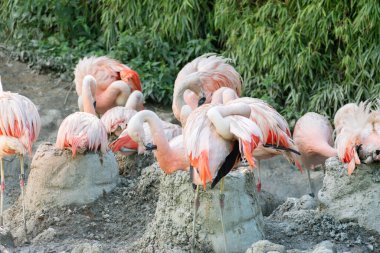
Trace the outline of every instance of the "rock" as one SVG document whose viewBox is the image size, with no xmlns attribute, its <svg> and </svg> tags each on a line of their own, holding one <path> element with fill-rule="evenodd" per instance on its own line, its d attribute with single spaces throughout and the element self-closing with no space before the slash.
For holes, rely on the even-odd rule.
<svg viewBox="0 0 380 253">
<path fill-rule="evenodd" d="M 288 162 L 284 157 L 280 156 L 275 157 L 267 160 L 262 160 L 260 163 L 261 168 L 261 172 L 262 190 L 268 192 L 274 196 L 282 202 L 286 201 L 287 198 L 292 197 L 299 198 L 304 195 L 309 193 L 309 189 L 306 171 L 302 173 L 295 167 Z M 322 186 L 323 179 L 324 175 L 322 171 L 310 171 L 311 180 L 316 194 Z"/>
<path fill-rule="evenodd" d="M 118 164 L 119 172 L 120 175 L 127 176 L 136 177 L 141 175 L 141 171 L 145 168 L 155 163 L 155 158 L 153 152 L 151 152 L 141 155 L 135 154 L 128 156 L 123 155 L 121 152 L 117 152 L 115 155 Z"/>
<path fill-rule="evenodd" d="M 149 245 L 157 252 L 171 252 L 175 248 L 179 248 L 186 252 L 190 251 L 192 238 L 193 208 L 194 191 L 189 180 L 189 173 L 181 171 L 170 175 L 163 174 L 160 181 L 159 196 L 155 216 L 148 229 L 136 247 L 144 249 Z M 226 233 L 228 252 L 244 252 L 253 243 L 263 238 L 263 217 L 258 203 L 256 194 L 253 174 L 245 169 L 240 169 L 229 174 L 225 177 L 224 220 L 224 224 Z M 219 186 L 212 189 L 208 187 L 206 191 L 200 189 L 200 206 L 197 214 L 196 227 L 196 252 L 224 252 L 224 240 L 220 218 L 219 197 Z M 153 252 L 143 250 L 140 252 Z"/>
<path fill-rule="evenodd" d="M 76 246 L 72 249 L 71 253 L 100 253 L 104 252 L 101 245 L 97 243 L 93 244 L 87 243 L 83 243 Z"/>
<path fill-rule="evenodd" d="M 14 241 L 13 237 L 11 233 L 8 229 L 4 227 L 0 227 L 0 245 L 2 248 L 0 247 L 0 252 L 6 252 L 5 250 L 12 252 L 14 251 L 10 250 L 14 248 Z"/>
<path fill-rule="evenodd" d="M 285 247 L 281 245 L 273 243 L 267 240 L 261 240 L 251 245 L 251 247 L 244 252 L 247 253 L 267 253 L 272 252 L 285 253 Z"/>
<path fill-rule="evenodd" d="M 32 241 L 33 244 L 39 244 L 46 243 L 53 240 L 56 235 L 56 230 L 50 227 L 49 228 L 45 230 L 36 236 Z"/>
<path fill-rule="evenodd" d="M 57 127 L 60 120 L 62 120 L 61 113 L 59 110 L 54 109 L 50 109 L 45 111 L 41 115 L 41 122 L 42 128 L 52 128 Z"/>
<path fill-rule="evenodd" d="M 311 252 L 314 253 L 335 253 L 337 252 L 334 244 L 330 241 L 324 241 L 315 246 L 313 251 Z"/>
<path fill-rule="evenodd" d="M 257 193 L 259 202 L 262 212 L 263 215 L 265 216 L 269 216 L 278 206 L 282 204 L 283 201 L 275 196 L 269 192 L 265 191 L 260 191 L 262 192 Z"/>
<path fill-rule="evenodd" d="M 380 213 L 378 209 L 380 205 L 380 166 L 376 164 L 370 166 L 364 165 L 357 166 L 357 167 L 351 176 L 348 176 L 346 167 L 339 162 L 337 158 L 329 158 L 326 162 L 326 175 L 323 182 L 323 186 L 318 195 L 320 201 L 322 205 L 322 209 L 341 221 L 353 221 L 369 230 L 374 230 L 380 233 Z"/>
<path fill-rule="evenodd" d="M 25 200 L 26 208 L 30 211 L 51 206 L 61 206 L 73 204 L 84 204 L 91 203 L 104 193 L 112 190 L 118 182 L 119 178 L 116 160 L 111 152 L 109 152 L 101 157 L 99 154 L 89 152 L 83 155 L 79 153 L 73 160 L 71 152 L 67 150 L 63 151 L 55 148 L 51 143 L 43 143 L 38 148 L 32 162 L 28 182 L 25 193 Z"/>
<path fill-rule="evenodd" d="M 301 199 L 293 198 L 289 198 L 272 213 L 270 217 L 273 219 L 284 220 L 282 219 L 287 218 L 290 216 L 298 215 L 300 213 L 306 214 L 307 213 L 302 211 L 307 210 L 314 210 L 316 207 L 316 200 L 310 196 L 309 195 L 305 195 L 300 198 Z"/>
</svg>

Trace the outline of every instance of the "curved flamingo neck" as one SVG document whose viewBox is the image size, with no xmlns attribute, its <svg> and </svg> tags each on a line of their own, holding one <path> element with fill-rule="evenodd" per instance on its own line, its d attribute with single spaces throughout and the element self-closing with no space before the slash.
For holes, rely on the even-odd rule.
<svg viewBox="0 0 380 253">
<path fill-rule="evenodd" d="M 136 110 L 139 108 L 143 108 L 144 98 L 142 92 L 138 91 L 133 91 L 130 95 L 126 103 L 125 107 L 129 109 L 133 109 Z"/>
<path fill-rule="evenodd" d="M 1 75 L 0 77 L 0 92 L 3 92 L 3 89 L 1 79 Z"/>
<path fill-rule="evenodd" d="M 155 144 L 156 146 L 157 144 L 157 151 L 161 150 L 165 150 L 164 151 L 169 149 L 169 144 L 166 138 L 160 118 L 153 112 L 149 110 L 145 110 L 139 112 L 130 120 L 128 128 L 132 129 L 137 131 L 142 128 L 144 121 L 148 124 L 151 131 L 151 135 Z"/>
<path fill-rule="evenodd" d="M 94 105 L 95 100 L 92 91 L 95 91 L 96 87 L 96 82 L 94 78 L 90 76 L 86 76 L 83 80 L 82 91 L 83 104 L 83 108 L 84 112 L 90 113 L 94 115 L 96 115 L 96 113 Z"/>
<path fill-rule="evenodd" d="M 176 86 L 175 86 L 173 94 L 173 112 L 178 120 L 179 118 L 180 120 L 180 115 L 182 107 L 186 105 L 184 98 L 184 94 L 186 90 L 190 90 L 194 92 L 195 94 L 199 95 L 201 92 L 201 82 L 199 78 L 200 77 L 195 76 L 194 77 L 188 78 L 182 83 Z"/>
<path fill-rule="evenodd" d="M 239 115 L 244 117 L 249 118 L 251 111 L 250 107 L 246 104 L 242 103 L 238 103 L 230 105 L 222 105 L 213 107 L 207 112 L 207 116 L 214 126 L 217 133 L 223 137 L 223 138 L 231 141 L 234 137 L 230 130 L 230 120 L 224 118 L 232 115 Z"/>
</svg>

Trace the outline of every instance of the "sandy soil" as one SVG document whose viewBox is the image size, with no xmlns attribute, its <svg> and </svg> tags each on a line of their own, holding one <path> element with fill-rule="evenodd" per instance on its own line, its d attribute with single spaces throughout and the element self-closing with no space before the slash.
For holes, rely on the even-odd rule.
<svg viewBox="0 0 380 253">
<path fill-rule="evenodd" d="M 20 206 L 17 200 L 19 193 L 17 180 L 10 180 L 6 190 L 10 192 L 6 197 L 9 205 L 13 204 L 8 211 L 13 220 L 8 220 L 6 224 L 10 231 L 16 238 L 13 250 L 17 252 L 136 252 L 143 251 L 150 252 L 150 250 L 137 248 L 144 243 L 138 242 L 149 229 L 156 210 L 161 171 L 157 170 L 149 170 L 145 171 L 137 167 L 132 173 L 128 173 L 123 168 L 120 183 L 111 193 L 107 194 L 93 203 L 81 206 L 70 206 L 40 211 L 27 216 L 35 221 L 35 228 L 28 233 L 28 241 L 17 240 L 17 231 L 21 225 Z M 313 210 L 307 210 L 288 216 L 284 215 L 284 210 L 292 208 L 292 204 L 287 202 L 271 215 L 265 218 L 265 230 L 266 238 L 272 242 L 284 245 L 288 249 L 307 250 L 324 240 L 330 240 L 337 246 L 338 252 L 379 252 L 380 238 L 377 233 L 367 231 L 352 222 L 343 223 L 335 221 L 331 216 L 325 215 Z M 14 91 L 29 97 L 38 107 L 43 121 L 43 126 L 38 143 L 45 141 L 54 142 L 58 127 L 64 117 L 77 110 L 75 89 L 70 89 L 72 82 L 64 80 L 55 74 L 39 74 L 34 70 L 28 68 L 27 64 L 15 61 L 11 55 L 0 47 L 0 73 L 5 90 Z M 159 111 L 164 118 L 174 121 L 169 108 L 148 106 Z M 285 181 L 283 187 L 291 187 Z M 131 161 L 123 161 L 129 163 L 125 168 L 130 167 Z M 269 202 L 272 197 L 265 197 Z M 0 236 L 0 243 L 4 242 Z M 298 180 L 304 180 L 303 176 Z M 157 253 L 162 251 L 155 249 Z M 67 95 L 66 105 L 64 102 Z"/>
</svg>

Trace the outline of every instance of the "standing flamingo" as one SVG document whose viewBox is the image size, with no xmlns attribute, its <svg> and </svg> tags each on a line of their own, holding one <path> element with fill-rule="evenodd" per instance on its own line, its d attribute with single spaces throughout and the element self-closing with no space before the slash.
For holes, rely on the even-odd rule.
<svg viewBox="0 0 380 253">
<path fill-rule="evenodd" d="M 16 93 L 4 92 L 2 87 L 1 78 L 0 76 L 0 113 L 1 117 L 0 122 L 0 158 L 1 180 L 1 204 L 0 225 L 3 226 L 3 201 L 5 188 L 4 173 L 4 165 L 3 158 L 7 156 L 18 155 L 20 159 L 20 167 L 21 171 L 20 178 L 20 182 L 22 201 L 24 233 L 28 232 L 26 231 L 24 192 L 24 181 L 25 177 L 24 172 L 24 155 L 28 153 L 30 156 L 32 152 L 32 144 L 37 140 L 41 126 L 41 120 L 36 106 L 27 98 Z"/>
<path fill-rule="evenodd" d="M 66 117 L 60 126 L 58 131 L 56 143 L 56 147 L 62 149 L 72 149 L 72 157 L 74 157 L 78 151 L 82 153 L 87 150 L 95 151 L 99 150 L 104 154 L 107 150 L 107 133 L 104 125 L 96 116 L 94 105 L 94 92 L 96 89 L 96 81 L 92 76 L 88 75 L 83 78 L 82 92 L 84 112 L 76 112 Z"/>
<path fill-rule="evenodd" d="M 125 149 L 138 151 L 141 153 L 147 150 L 155 150 L 154 154 L 161 168 L 165 173 L 170 174 L 177 170 L 188 170 L 189 162 L 185 154 L 185 149 L 184 149 L 182 132 L 179 126 L 162 121 L 154 112 L 148 110 L 144 110 L 139 112 L 130 119 L 126 130 L 121 134 L 117 140 L 113 142 L 110 146 L 114 152 L 115 152 L 123 148 Z M 169 124 L 173 127 L 164 127 Z M 141 128 L 142 124 L 143 125 L 148 127 Z"/>
<path fill-rule="evenodd" d="M 211 187 L 214 187 L 221 179 L 219 200 L 221 220 L 224 237 L 225 247 L 227 253 L 227 242 L 225 234 L 223 214 L 224 198 L 223 190 L 224 186 L 224 178 L 239 161 L 241 156 L 245 156 L 250 166 L 254 166 L 252 153 L 262 139 L 262 134 L 258 126 L 252 121 L 249 118 L 251 110 L 248 105 L 241 103 L 223 106 L 219 105 L 205 104 L 194 110 L 188 117 L 184 130 L 184 142 L 187 156 L 190 161 L 193 184 L 197 185 L 195 194 L 193 220 L 193 248 L 194 246 L 195 222 L 197 213 L 199 206 L 199 184 L 206 188 L 206 183 L 211 182 Z"/>
<path fill-rule="evenodd" d="M 137 112 L 144 109 L 143 103 L 144 105 L 144 97 L 141 91 L 133 91 L 129 97 L 125 106 L 117 106 L 112 108 L 105 113 L 101 118 L 101 120 L 106 128 L 108 134 L 114 134 L 118 137 L 125 128 L 126 128 L 129 121 Z"/>
<path fill-rule="evenodd" d="M 310 175 L 310 170 L 314 170 L 315 166 L 321 165 L 323 166 L 326 159 L 337 155 L 337 151 L 333 147 L 333 141 L 332 136 L 333 130 L 331 125 L 327 118 L 319 114 L 312 112 L 308 112 L 299 119 L 296 124 L 294 130 L 293 135 L 294 141 L 297 147 L 301 154 L 301 160 L 302 164 L 307 170 L 308 182 L 309 180 L 310 195 L 314 198 L 314 193 L 311 182 Z"/>
<path fill-rule="evenodd" d="M 77 65 L 74 72 L 75 76 L 76 91 L 78 95 L 78 104 L 80 111 L 84 111 L 83 105 L 82 86 L 83 80 L 86 75 L 92 75 L 97 82 L 95 95 L 96 99 L 96 113 L 103 114 L 109 109 L 115 106 L 123 106 L 127 101 L 128 97 L 132 91 L 137 90 L 142 91 L 141 84 L 138 74 L 127 66 L 116 60 L 103 56 L 101 57 L 86 57 L 80 60 Z"/>
<path fill-rule="evenodd" d="M 261 192 L 260 160 L 268 159 L 277 155 L 283 155 L 292 163 L 296 163 L 296 165 L 301 171 L 301 167 L 294 153 L 299 153 L 295 150 L 295 146 L 291 138 L 288 124 L 284 118 L 273 108 L 268 104 L 262 100 L 254 98 L 239 98 L 235 91 L 233 89 L 226 87 L 222 87 L 213 93 L 211 104 L 223 104 L 244 103 L 250 106 L 251 110 L 250 119 L 258 124 L 264 136 L 264 141 L 259 144 L 257 148 L 253 152 L 253 156 L 257 162 L 258 176 L 257 191 Z M 191 90 L 195 88 L 190 85 Z"/>
<path fill-rule="evenodd" d="M 175 117 L 179 120 L 181 120 L 181 110 L 184 105 L 189 105 L 193 111 L 198 105 L 198 101 L 201 99 L 203 103 L 210 103 L 212 94 L 216 90 L 221 87 L 229 87 L 235 90 L 238 95 L 240 95 L 242 87 L 241 78 L 239 74 L 231 65 L 227 63 L 227 59 L 211 54 L 205 54 L 195 59 L 191 62 L 185 65 L 180 72 L 179 72 L 175 81 L 172 107 Z M 183 89 L 183 86 L 187 86 L 192 83 L 198 84 L 202 87 L 199 92 L 195 93 L 189 90 Z"/>
</svg>

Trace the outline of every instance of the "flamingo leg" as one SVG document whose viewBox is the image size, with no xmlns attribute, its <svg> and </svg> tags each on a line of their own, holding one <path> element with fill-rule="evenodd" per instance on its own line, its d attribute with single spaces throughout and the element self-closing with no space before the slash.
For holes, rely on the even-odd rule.
<svg viewBox="0 0 380 253">
<path fill-rule="evenodd" d="M 224 239 L 224 244 L 225 252 L 227 253 L 227 239 L 225 231 L 224 220 L 224 197 L 225 199 L 224 190 L 224 176 L 221 180 L 220 187 L 219 202 L 220 210 L 221 222 Z"/>
<path fill-rule="evenodd" d="M 310 174 L 310 170 L 308 169 L 307 168 L 307 172 L 309 187 L 310 193 L 308 194 L 312 197 L 316 196 L 314 194 L 314 193 L 311 180 Z M 314 167 L 313 165 L 311 169 L 314 169 Z"/>
<path fill-rule="evenodd" d="M 24 192 L 24 186 L 25 182 L 24 180 L 25 176 L 24 169 L 24 156 L 22 155 L 20 155 L 20 167 L 21 171 L 20 178 L 20 182 L 21 194 L 22 202 L 23 220 L 23 224 L 25 235 L 27 234 L 26 222 L 25 215 L 25 209 Z"/>
<path fill-rule="evenodd" d="M 5 188 L 4 171 L 4 162 L 2 158 L 0 159 L 1 181 L 1 189 L 0 210 L 1 208 L 0 215 L 0 226 L 4 226 L 3 215 L 3 210 L 4 194 Z"/>
<path fill-rule="evenodd" d="M 196 187 L 194 199 L 194 203 L 193 218 L 192 236 L 192 240 L 191 251 L 193 253 L 195 253 L 195 228 L 197 213 L 198 210 L 200 205 L 199 196 L 199 190 L 200 186 L 198 184 Z"/>
<path fill-rule="evenodd" d="M 261 192 L 261 181 L 260 170 L 261 172 L 260 167 L 261 169 L 260 164 L 260 160 L 257 160 L 258 176 L 258 181 L 256 185 L 257 192 Z"/>
</svg>

